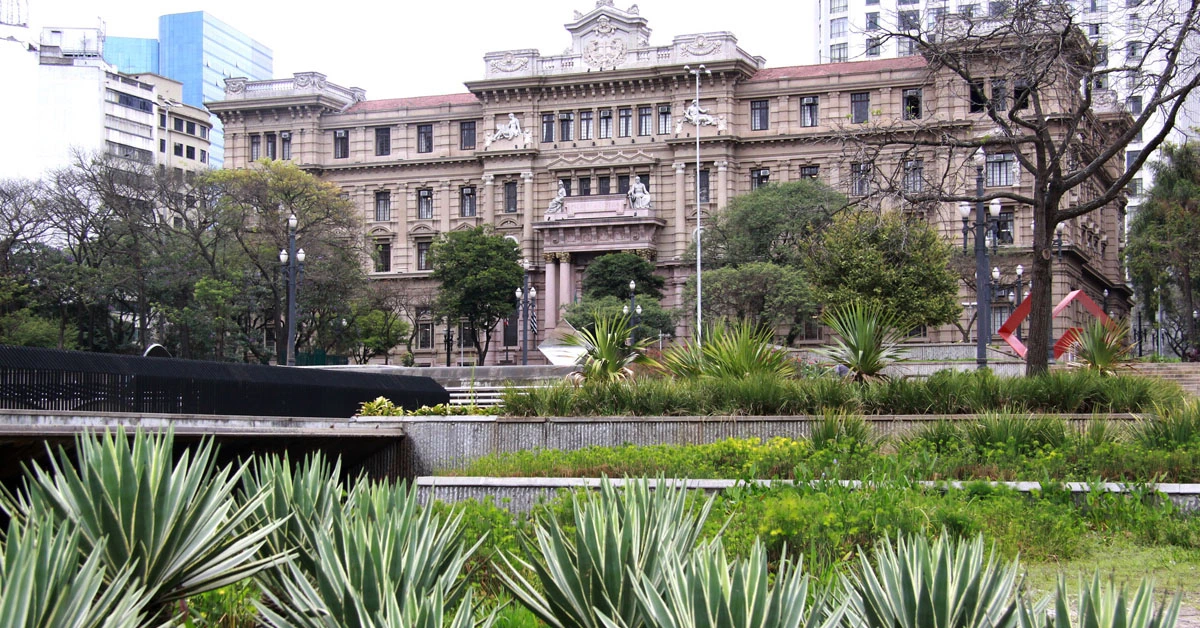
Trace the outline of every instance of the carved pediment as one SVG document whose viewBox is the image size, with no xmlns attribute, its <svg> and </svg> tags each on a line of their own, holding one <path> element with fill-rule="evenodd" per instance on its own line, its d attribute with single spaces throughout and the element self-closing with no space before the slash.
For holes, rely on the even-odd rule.
<svg viewBox="0 0 1200 628">
<path fill-rule="evenodd" d="M 586 65 L 593 68 L 618 67 L 624 64 L 630 51 L 647 47 L 651 32 L 646 19 L 638 15 L 637 4 L 626 10 L 617 9 L 612 2 L 597 1 L 595 8 L 575 21 L 565 25 L 572 38 L 571 53 L 581 56 Z"/>
<path fill-rule="evenodd" d="M 625 166 L 656 163 L 660 160 L 640 149 L 629 151 L 619 149 L 610 151 L 602 151 L 595 153 L 562 155 L 550 162 L 546 167 L 551 170 L 576 168 L 580 167 Z"/>
<path fill-rule="evenodd" d="M 437 231 L 428 225 L 418 223 L 409 229 L 409 234 L 415 236 L 432 236 L 437 234 Z"/>
</svg>

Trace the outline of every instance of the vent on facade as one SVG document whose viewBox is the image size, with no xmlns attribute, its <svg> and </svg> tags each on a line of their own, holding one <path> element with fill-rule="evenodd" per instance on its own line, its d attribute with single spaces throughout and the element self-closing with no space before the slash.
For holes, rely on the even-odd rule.
<svg viewBox="0 0 1200 628">
<path fill-rule="evenodd" d="M 335 137 L 338 138 L 342 138 L 347 137 L 347 132 L 344 130 L 336 130 L 335 133 Z"/>
<path fill-rule="evenodd" d="M 282 131 L 279 136 L 283 139 L 290 139 L 291 135 L 290 131 Z"/>
</svg>

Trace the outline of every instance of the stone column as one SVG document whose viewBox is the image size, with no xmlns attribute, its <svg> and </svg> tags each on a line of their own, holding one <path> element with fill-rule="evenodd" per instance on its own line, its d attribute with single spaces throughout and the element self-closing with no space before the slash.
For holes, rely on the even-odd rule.
<svg viewBox="0 0 1200 628">
<path fill-rule="evenodd" d="M 486 174 L 482 176 L 483 182 L 483 188 L 480 192 L 480 198 L 477 200 L 481 203 L 480 211 L 482 218 L 483 224 L 495 224 L 494 197 L 495 193 L 494 180 L 494 175 Z"/>
<path fill-rule="evenodd" d="M 557 289 L 558 283 L 557 272 L 557 254 L 547 252 L 544 256 L 545 264 L 545 293 L 543 301 L 545 309 L 542 324 L 546 329 L 552 329 L 557 323 L 558 302 Z"/>
<path fill-rule="evenodd" d="M 440 210 L 442 212 L 441 223 L 441 233 L 449 233 L 451 229 L 450 185 L 449 181 L 443 181 L 438 184 L 435 201 L 434 201 L 435 211 Z"/>
<path fill-rule="evenodd" d="M 726 207 L 728 196 L 729 188 L 728 175 L 728 161 L 718 161 L 716 164 L 718 171 L 717 195 L 718 211 L 722 210 Z"/>
<path fill-rule="evenodd" d="M 675 174 L 675 202 L 674 223 L 676 247 L 675 255 L 677 258 L 682 256 L 687 247 L 688 239 L 688 231 L 686 215 L 686 181 L 685 176 L 686 164 L 682 162 L 673 163 Z"/>
<path fill-rule="evenodd" d="M 572 288 L 573 278 L 573 269 L 570 259 L 570 253 L 564 252 L 558 253 L 559 265 L 558 271 L 559 285 L 558 297 L 559 301 L 557 311 L 561 311 L 562 307 L 571 303 L 573 292 Z"/>
<path fill-rule="evenodd" d="M 534 185 L 534 176 L 532 172 L 525 172 L 520 175 L 524 183 L 524 196 L 525 200 L 523 216 L 522 247 L 523 256 L 527 258 L 532 259 L 534 253 L 533 230 L 532 223 L 535 212 Z M 549 262 L 547 262 L 547 272 L 549 272 Z"/>
</svg>

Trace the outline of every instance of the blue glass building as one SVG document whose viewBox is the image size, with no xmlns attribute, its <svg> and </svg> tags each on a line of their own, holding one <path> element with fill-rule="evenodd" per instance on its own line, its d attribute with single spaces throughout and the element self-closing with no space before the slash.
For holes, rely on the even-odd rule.
<svg viewBox="0 0 1200 628">
<path fill-rule="evenodd" d="M 107 37 L 103 57 L 124 73 L 152 72 L 183 83 L 183 99 L 186 104 L 203 108 L 204 102 L 224 99 L 224 78 L 245 77 L 252 80 L 268 80 L 272 78 L 273 58 L 271 49 L 209 14 L 201 11 L 160 16 L 158 39 Z M 214 118 L 211 139 L 210 165 L 221 168 L 224 148 L 223 129 L 219 121 Z"/>
</svg>

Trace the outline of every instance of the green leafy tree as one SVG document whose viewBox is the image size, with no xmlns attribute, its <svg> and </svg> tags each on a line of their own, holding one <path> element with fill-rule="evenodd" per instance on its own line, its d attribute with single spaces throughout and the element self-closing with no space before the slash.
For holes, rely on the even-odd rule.
<svg viewBox="0 0 1200 628">
<path fill-rule="evenodd" d="M 896 211 L 879 215 L 872 212 L 856 212 L 842 215 L 825 231 L 804 267 L 818 301 L 828 308 L 835 308 L 858 302 L 878 304 L 885 315 L 894 319 L 899 329 L 909 329 L 921 325 L 939 325 L 955 321 L 962 310 L 956 298 L 958 287 L 957 275 L 948 266 L 953 247 L 941 238 L 929 224 L 923 221 L 908 219 Z"/>
<path fill-rule="evenodd" d="M 519 262 L 520 252 L 513 242 L 495 233 L 489 227 L 478 227 L 473 229 L 446 234 L 430 248 L 430 259 L 433 269 L 433 278 L 442 283 L 437 302 L 437 311 L 443 315 L 464 321 L 477 355 L 477 364 L 484 364 L 493 331 L 500 322 L 510 316 L 515 307 L 514 292 L 521 285 L 524 272 Z"/>
<path fill-rule="evenodd" d="M 593 329 L 596 319 L 611 318 L 622 315 L 629 302 L 627 298 L 623 299 L 613 296 L 606 296 L 601 298 L 585 298 L 568 306 L 565 315 L 567 322 L 577 329 Z M 660 303 L 651 299 L 644 299 L 639 295 L 635 303 L 643 308 L 634 332 L 639 339 L 657 338 L 660 333 L 668 337 L 674 336 L 676 316 L 673 311 L 662 308 Z"/>
<path fill-rule="evenodd" d="M 359 364 L 366 364 L 372 357 L 385 356 L 385 363 L 389 362 L 388 357 L 392 349 L 404 342 L 410 336 L 410 326 L 397 312 L 373 307 L 356 317 L 352 332 L 355 340 L 354 351 L 354 359 Z"/>
<path fill-rule="evenodd" d="M 808 245 L 848 203 L 845 196 L 817 180 L 805 178 L 799 181 L 762 186 L 747 194 L 733 198 L 725 209 L 710 220 L 703 232 L 703 258 L 705 266 L 712 268 L 756 262 L 766 262 L 799 268 L 808 256 Z"/>
<path fill-rule="evenodd" d="M 653 300 L 661 300 L 664 279 L 654 274 L 655 266 L 651 262 L 631 253 L 613 253 L 597 257 L 587 268 L 582 279 L 582 290 L 585 297 L 597 299 L 607 296 L 611 296 L 628 300 L 630 295 L 629 281 L 635 281 L 637 295 L 640 299 L 643 295 Z"/>
<path fill-rule="evenodd" d="M 791 344 L 802 330 L 806 320 L 815 314 L 817 309 L 807 282 L 799 268 L 764 262 L 752 262 L 736 266 L 729 266 L 703 272 L 703 305 L 705 318 L 728 318 L 748 321 L 756 327 L 768 329 L 787 325 L 787 344 Z M 696 290 L 694 276 L 685 287 L 684 303 L 694 303 Z"/>
</svg>

